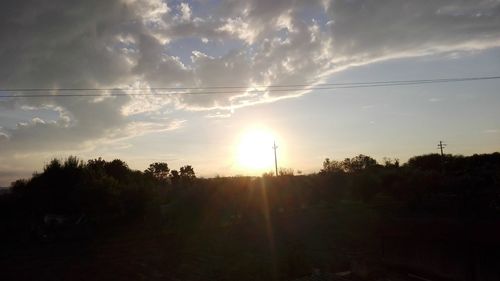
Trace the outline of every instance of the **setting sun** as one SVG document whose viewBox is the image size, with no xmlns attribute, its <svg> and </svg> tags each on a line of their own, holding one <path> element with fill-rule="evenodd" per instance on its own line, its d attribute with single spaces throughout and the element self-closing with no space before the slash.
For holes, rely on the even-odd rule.
<svg viewBox="0 0 500 281">
<path fill-rule="evenodd" d="M 272 147 L 275 139 L 272 133 L 264 129 L 253 129 L 243 133 L 239 141 L 237 156 L 238 165 L 242 168 L 249 171 L 265 171 L 272 168 L 274 164 L 274 159 Z"/>
</svg>

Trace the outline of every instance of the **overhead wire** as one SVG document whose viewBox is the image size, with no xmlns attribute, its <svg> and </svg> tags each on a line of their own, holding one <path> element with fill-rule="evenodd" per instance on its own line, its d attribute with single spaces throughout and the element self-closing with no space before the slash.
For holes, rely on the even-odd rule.
<svg viewBox="0 0 500 281">
<path fill-rule="evenodd" d="M 147 87 L 125 88 L 10 88 L 0 89 L 0 93 L 5 92 L 8 94 L 0 94 L 0 98 L 31 98 L 54 97 L 90 97 L 113 96 L 151 96 L 155 97 L 177 95 L 206 95 L 254 93 L 275 92 L 323 91 L 325 90 L 380 87 L 403 86 L 429 84 L 462 82 L 500 79 L 500 76 L 482 76 L 478 77 L 469 77 L 453 78 L 431 79 L 407 80 L 373 81 L 365 82 L 322 83 L 300 84 L 267 85 L 259 86 L 218 86 L 196 87 Z M 102 92 L 108 92 L 103 95 Z M 79 92 L 86 92 L 84 94 Z"/>
</svg>

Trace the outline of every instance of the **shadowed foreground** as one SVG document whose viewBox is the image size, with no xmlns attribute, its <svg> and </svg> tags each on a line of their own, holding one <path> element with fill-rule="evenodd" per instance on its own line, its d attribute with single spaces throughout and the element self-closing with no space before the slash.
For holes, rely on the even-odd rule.
<svg viewBox="0 0 500 281">
<path fill-rule="evenodd" d="M 126 166 L 101 162 L 102 169 L 69 161 L 55 168 L 52 162 L 43 173 L 27 181 L 16 183 L 12 192 L 2 197 L 2 235 L 0 272 L 3 280 L 413 280 L 498 280 L 500 276 L 499 209 L 497 205 L 500 161 L 497 154 L 467 157 L 451 157 L 445 162 L 431 155 L 413 158 L 403 166 L 390 162 L 382 166 L 366 158 L 358 157 L 342 162 L 325 161 L 323 170 L 318 175 L 253 178 L 248 177 L 196 179 L 192 176 L 167 179 L 152 168 L 144 173 L 129 170 Z"/>
</svg>

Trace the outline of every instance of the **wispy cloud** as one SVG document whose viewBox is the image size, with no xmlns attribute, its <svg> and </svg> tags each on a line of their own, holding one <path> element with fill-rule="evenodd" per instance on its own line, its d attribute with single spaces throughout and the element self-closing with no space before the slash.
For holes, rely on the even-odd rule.
<svg viewBox="0 0 500 281">
<path fill-rule="evenodd" d="M 35 99 L 1 99 L 0 107 L 14 110 L 49 107 L 59 113 L 55 121 L 42 117 L 24 120 L 15 128 L 4 128 L 0 130 L 1 155 L 10 155 L 20 149 L 34 152 L 79 149 L 101 141 L 123 140 L 151 132 L 174 130 L 186 123 L 175 121 L 168 113 L 177 111 L 207 110 L 206 118 L 223 118 L 236 109 L 300 96 L 310 92 L 306 87 L 297 92 L 271 92 L 264 89 L 258 94 L 250 92 L 255 85 L 318 84 L 338 72 L 352 67 L 389 59 L 440 54 L 456 56 L 465 51 L 476 51 L 500 46 L 500 1 L 389 1 L 346 1 L 268 1 L 262 0 L 240 1 L 201 1 L 196 4 L 154 0 L 67 1 L 61 0 L 47 2 L 6 0 L 0 4 L 0 83 L 3 88 L 96 88 L 192 87 L 241 86 L 245 93 L 218 93 L 206 95 L 177 94 L 166 97 L 106 97 L 94 99 L 84 97 L 61 99 L 48 96 Z M 173 121 L 163 124 L 151 119 L 139 123 L 133 116 L 155 112 Z M 181 59 L 185 53 L 190 54 L 191 62 Z M 174 43 L 185 42 L 181 47 Z M 154 95 L 155 91 L 143 91 Z M 429 102 L 440 101 L 433 98 Z"/>
</svg>

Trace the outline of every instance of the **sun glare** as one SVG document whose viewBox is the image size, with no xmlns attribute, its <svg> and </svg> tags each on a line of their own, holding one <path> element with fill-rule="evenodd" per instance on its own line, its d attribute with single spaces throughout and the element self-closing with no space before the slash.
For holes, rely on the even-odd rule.
<svg viewBox="0 0 500 281">
<path fill-rule="evenodd" d="M 273 168 L 274 163 L 274 159 L 272 147 L 275 139 L 272 133 L 264 129 L 253 129 L 243 133 L 239 141 L 237 156 L 238 165 L 243 169 L 252 172 L 262 172 Z"/>
</svg>

